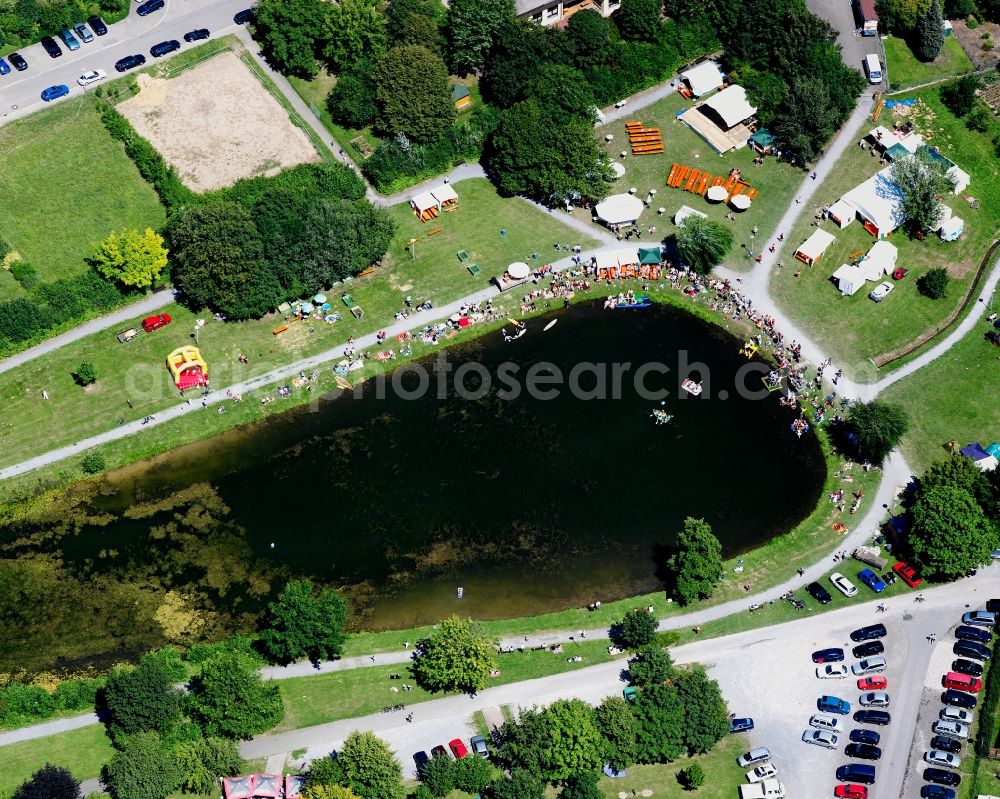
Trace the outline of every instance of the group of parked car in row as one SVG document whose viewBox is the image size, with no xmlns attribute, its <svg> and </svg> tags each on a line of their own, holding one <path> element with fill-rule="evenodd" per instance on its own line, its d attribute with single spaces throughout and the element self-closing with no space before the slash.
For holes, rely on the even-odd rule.
<svg viewBox="0 0 1000 799">
<path fill-rule="evenodd" d="M 487 740 L 483 735 L 476 735 L 471 738 L 468 748 L 462 739 L 456 738 L 450 741 L 447 750 L 443 744 L 432 747 L 430 756 L 423 750 L 416 752 L 413 757 L 418 776 L 422 774 L 423 769 L 433 757 L 448 757 L 452 756 L 457 760 L 465 759 L 471 753 L 486 758 L 490 757 Z"/>
<path fill-rule="evenodd" d="M 72 26 L 72 30 L 67 27 L 62 28 L 59 34 L 65 45 L 71 51 L 79 49 L 81 39 L 85 44 L 93 41 L 95 36 L 105 36 L 108 32 L 108 28 L 101 17 L 95 15 L 88 18 L 86 23 L 81 22 Z M 0 76 L 10 73 L 12 65 L 15 70 L 24 71 L 28 69 L 28 63 L 20 53 L 13 52 L 8 55 L 6 60 L 0 57 Z M 58 58 L 64 53 L 52 36 L 43 36 L 39 42 L 51 58 Z"/>
</svg>

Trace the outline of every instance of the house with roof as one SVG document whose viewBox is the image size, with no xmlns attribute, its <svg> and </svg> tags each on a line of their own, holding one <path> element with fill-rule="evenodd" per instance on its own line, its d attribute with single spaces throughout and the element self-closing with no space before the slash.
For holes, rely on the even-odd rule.
<svg viewBox="0 0 1000 799">
<path fill-rule="evenodd" d="M 720 70 L 719 66 L 715 61 L 707 60 L 695 66 L 680 73 L 680 77 L 693 97 L 698 98 L 722 87 L 724 81 L 724 77 Z"/>
<path fill-rule="evenodd" d="M 620 8 L 621 0 L 515 0 L 515 15 L 521 19 L 529 19 L 544 26 L 556 25 L 579 11 L 590 9 L 596 10 L 604 17 L 609 17 Z"/>
<path fill-rule="evenodd" d="M 899 187 L 892 178 L 892 167 L 886 167 L 841 197 L 841 203 L 852 208 L 869 233 L 879 239 L 887 237 L 905 221 L 902 205 L 902 195 Z"/>
<path fill-rule="evenodd" d="M 693 130 L 720 154 L 745 146 L 753 132 L 749 126 L 754 120 L 757 109 L 749 104 L 744 87 L 733 84 L 681 114 L 678 119 Z"/>
</svg>

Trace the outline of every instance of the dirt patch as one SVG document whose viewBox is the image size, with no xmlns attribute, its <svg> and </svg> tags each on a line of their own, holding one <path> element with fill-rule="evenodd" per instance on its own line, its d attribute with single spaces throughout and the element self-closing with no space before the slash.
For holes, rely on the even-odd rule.
<svg viewBox="0 0 1000 799">
<path fill-rule="evenodd" d="M 964 20 L 953 20 L 953 33 L 977 70 L 982 70 L 997 66 L 1000 61 L 1000 25 L 990 22 L 981 24 L 971 30 Z M 985 41 L 982 37 L 988 33 L 996 46 L 993 50 L 984 50 L 983 45 Z"/>
<path fill-rule="evenodd" d="M 318 155 L 304 131 L 292 124 L 285 110 L 234 53 L 224 53 L 173 78 L 164 79 L 142 74 L 137 75 L 140 93 L 117 107 L 141 136 L 148 139 L 177 171 L 184 183 L 195 191 L 204 191 L 229 186 L 241 178 L 275 174 L 288 166 L 320 160 Z"/>
</svg>

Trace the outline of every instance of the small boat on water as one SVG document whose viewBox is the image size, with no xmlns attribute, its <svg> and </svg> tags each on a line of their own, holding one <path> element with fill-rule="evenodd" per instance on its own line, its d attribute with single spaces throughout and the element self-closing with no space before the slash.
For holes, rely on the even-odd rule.
<svg viewBox="0 0 1000 799">
<path fill-rule="evenodd" d="M 687 378 L 681 382 L 681 388 L 694 396 L 699 396 L 702 392 L 703 388 L 701 382 L 696 382 L 690 378 Z"/>
<path fill-rule="evenodd" d="M 554 327 L 558 320 L 559 319 L 554 319 L 547 323 L 543 329 L 543 332 L 549 330 L 553 327 Z"/>
<path fill-rule="evenodd" d="M 646 295 L 640 295 L 636 296 L 629 294 L 620 294 L 616 296 L 612 295 L 607 298 L 604 305 L 605 309 L 622 309 L 645 308 L 650 307 L 652 303 L 651 299 Z"/>
<path fill-rule="evenodd" d="M 672 415 L 668 414 L 663 409 L 654 409 L 650 415 L 654 419 L 657 426 L 667 424 L 673 417 Z"/>
<path fill-rule="evenodd" d="M 456 598 L 460 600 L 463 599 L 464 595 L 464 588 L 459 586 L 456 590 Z"/>
<path fill-rule="evenodd" d="M 802 438 L 803 433 L 810 431 L 810 425 L 801 417 L 790 424 L 790 429 L 795 432 L 798 438 Z"/>
</svg>

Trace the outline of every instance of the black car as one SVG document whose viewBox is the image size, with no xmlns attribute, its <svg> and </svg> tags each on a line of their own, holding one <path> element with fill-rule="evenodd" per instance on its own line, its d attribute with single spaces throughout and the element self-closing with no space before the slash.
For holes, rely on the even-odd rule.
<svg viewBox="0 0 1000 799">
<path fill-rule="evenodd" d="M 866 626 L 853 631 L 850 635 L 851 641 L 860 642 L 886 637 L 887 633 L 885 626 L 880 623 L 872 625 Z"/>
<path fill-rule="evenodd" d="M 845 747 L 844 754 L 848 757 L 869 760 L 880 760 L 883 751 L 878 747 L 873 745 L 861 743 L 850 743 Z"/>
<path fill-rule="evenodd" d="M 156 11 L 163 9 L 165 6 L 165 0 L 148 0 L 136 8 L 136 13 L 140 16 L 145 16 Z"/>
<path fill-rule="evenodd" d="M 200 28 L 186 33 L 183 37 L 186 42 L 192 42 L 207 39 L 210 37 L 210 31 L 206 28 Z"/>
<path fill-rule="evenodd" d="M 839 648 L 828 648 L 813 652 L 811 657 L 814 663 L 820 663 L 839 662 L 845 660 L 845 655 L 843 649 Z"/>
<path fill-rule="evenodd" d="M 873 745 L 877 745 L 880 740 L 880 734 L 873 730 L 857 728 L 851 731 L 849 738 L 853 742 Z"/>
<path fill-rule="evenodd" d="M 63 55 L 62 50 L 53 38 L 49 36 L 43 36 L 40 41 L 41 44 L 47 53 L 51 58 L 57 58 Z"/>
<path fill-rule="evenodd" d="M 993 637 L 989 631 L 966 625 L 956 627 L 955 634 L 956 639 L 963 641 L 975 641 L 984 644 L 989 643 Z"/>
<path fill-rule="evenodd" d="M 944 704 L 965 709 L 974 709 L 977 704 L 977 697 L 971 694 L 953 689 L 947 689 L 942 695 L 941 699 Z"/>
<path fill-rule="evenodd" d="M 806 586 L 806 591 L 818 602 L 822 605 L 830 603 L 832 599 L 831 594 L 818 582 L 814 582 Z"/>
<path fill-rule="evenodd" d="M 124 57 L 115 63 L 115 69 L 119 72 L 124 72 L 145 64 L 146 60 L 144 56 L 139 54 Z"/>
<path fill-rule="evenodd" d="M 932 738 L 930 744 L 931 749 L 939 750 L 951 753 L 956 753 L 960 752 L 962 748 L 962 744 L 959 740 L 941 735 L 937 735 Z"/>
<path fill-rule="evenodd" d="M 852 649 L 852 653 L 855 658 L 860 659 L 882 654 L 885 650 L 884 644 L 878 640 L 863 643 L 857 646 Z"/>
<path fill-rule="evenodd" d="M 108 30 L 107 26 L 101 17 L 95 15 L 88 18 L 87 22 L 97 36 L 102 36 L 107 34 Z"/>
<path fill-rule="evenodd" d="M 860 710 L 854 713 L 853 719 L 858 723 L 875 725 L 880 726 L 884 726 L 889 724 L 891 720 L 891 716 L 888 712 L 879 710 Z"/>
<path fill-rule="evenodd" d="M 929 782 L 952 787 L 959 785 L 961 781 L 961 777 L 957 773 L 943 769 L 935 768 L 926 768 L 923 773 L 923 779 Z"/>
<path fill-rule="evenodd" d="M 955 799 L 956 794 L 953 789 L 937 785 L 926 785 L 921 788 L 920 795 L 921 799 Z"/>
<path fill-rule="evenodd" d="M 956 659 L 952 664 L 952 669 L 957 672 L 975 677 L 981 677 L 984 669 L 982 665 L 973 661 L 965 659 Z"/>
<path fill-rule="evenodd" d="M 152 57 L 160 57 L 168 54 L 180 49 L 181 46 L 178 40 L 168 40 L 154 45 L 150 51 Z"/>
<path fill-rule="evenodd" d="M 430 759 L 425 751 L 422 750 L 417 752 L 412 756 L 415 764 L 418 777 L 422 776 L 424 768 Z"/>
<path fill-rule="evenodd" d="M 241 25 L 249 23 L 254 20 L 254 14 L 252 9 L 245 9 L 235 14 L 233 19 L 236 24 Z"/>
<path fill-rule="evenodd" d="M 992 653 L 990 649 L 974 641 L 960 640 L 955 643 L 953 647 L 953 653 L 959 656 L 984 661 L 990 659 Z"/>
<path fill-rule="evenodd" d="M 9 54 L 8 59 L 11 65 L 18 71 L 25 71 L 28 67 L 26 60 L 18 52 L 13 52 Z"/>
</svg>

